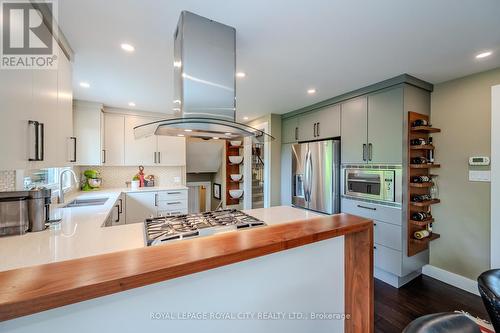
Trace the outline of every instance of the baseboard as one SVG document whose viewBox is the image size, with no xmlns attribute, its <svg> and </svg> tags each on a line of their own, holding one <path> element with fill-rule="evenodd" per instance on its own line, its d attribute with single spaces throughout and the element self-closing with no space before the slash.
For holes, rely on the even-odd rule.
<svg viewBox="0 0 500 333">
<path fill-rule="evenodd" d="M 471 279 L 462 276 L 431 265 L 425 265 L 422 269 L 423 274 L 436 279 L 453 286 L 474 294 L 479 295 L 478 286 L 477 282 Z"/>
</svg>

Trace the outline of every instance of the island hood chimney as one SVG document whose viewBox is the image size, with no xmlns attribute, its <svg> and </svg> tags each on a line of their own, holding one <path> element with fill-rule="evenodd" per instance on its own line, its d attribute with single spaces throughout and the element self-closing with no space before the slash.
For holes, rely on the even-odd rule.
<svg viewBox="0 0 500 333">
<path fill-rule="evenodd" d="M 236 30 L 232 27 L 208 19 L 187 11 L 183 11 L 180 16 L 174 36 L 174 96 L 172 109 L 177 118 L 163 120 L 145 124 L 138 126 L 134 129 L 136 138 L 152 135 L 187 136 L 209 139 L 213 138 L 228 139 L 233 139 L 237 137 L 252 137 L 257 143 L 275 139 L 261 130 L 236 122 L 235 74 L 236 70 Z"/>
</svg>

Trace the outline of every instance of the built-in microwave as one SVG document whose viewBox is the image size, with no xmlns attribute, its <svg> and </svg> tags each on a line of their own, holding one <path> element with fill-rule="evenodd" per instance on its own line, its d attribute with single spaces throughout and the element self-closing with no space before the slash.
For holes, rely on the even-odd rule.
<svg viewBox="0 0 500 333">
<path fill-rule="evenodd" d="M 401 187 L 398 183 L 401 173 L 401 169 L 395 168 L 387 168 L 383 169 L 377 168 L 346 168 L 344 172 L 344 196 L 356 198 L 361 198 L 384 202 L 401 202 Z"/>
</svg>

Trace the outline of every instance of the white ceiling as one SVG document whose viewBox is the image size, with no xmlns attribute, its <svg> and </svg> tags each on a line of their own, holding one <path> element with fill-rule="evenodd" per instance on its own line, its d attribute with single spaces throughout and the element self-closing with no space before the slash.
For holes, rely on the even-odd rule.
<svg viewBox="0 0 500 333">
<path fill-rule="evenodd" d="M 308 0 L 77 0 L 61 0 L 59 4 L 59 19 L 61 27 L 75 52 L 74 75 L 74 94 L 77 99 L 96 101 L 115 107 L 127 107 L 128 102 L 135 101 L 137 109 L 158 112 L 170 112 L 172 93 L 173 34 L 180 12 L 186 10 L 235 27 L 237 31 L 237 67 L 248 75 L 237 82 L 237 117 L 240 122 L 243 116 L 252 118 L 269 113 L 284 113 L 406 72 L 433 84 L 500 66 L 500 0 L 420 0 L 416 1 L 388 0 Z M 493 56 L 479 61 L 473 56 L 483 50 L 494 50 Z M 130 55 L 119 48 L 124 41 L 135 46 L 136 51 Z M 79 81 L 87 81 L 92 85 L 89 89 L 80 88 Z M 315 96 L 307 95 L 306 90 L 311 87 L 317 88 Z"/>
</svg>

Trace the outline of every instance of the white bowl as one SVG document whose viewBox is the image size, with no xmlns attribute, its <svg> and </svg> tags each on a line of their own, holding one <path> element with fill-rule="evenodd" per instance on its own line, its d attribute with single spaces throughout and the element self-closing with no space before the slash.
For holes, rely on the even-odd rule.
<svg viewBox="0 0 500 333">
<path fill-rule="evenodd" d="M 237 190 L 229 190 L 229 195 L 230 193 L 231 198 L 238 199 L 243 195 L 243 190 L 239 189 Z"/>
<path fill-rule="evenodd" d="M 230 177 L 233 181 L 237 182 L 241 180 L 242 178 L 242 174 L 231 174 Z"/>
<path fill-rule="evenodd" d="M 236 141 L 230 141 L 230 145 L 233 146 L 241 146 L 242 142 L 243 141 L 239 141 L 235 140 Z"/>
<path fill-rule="evenodd" d="M 235 164 L 240 164 L 243 160 L 243 156 L 229 156 L 229 159 L 230 163 Z"/>
</svg>

